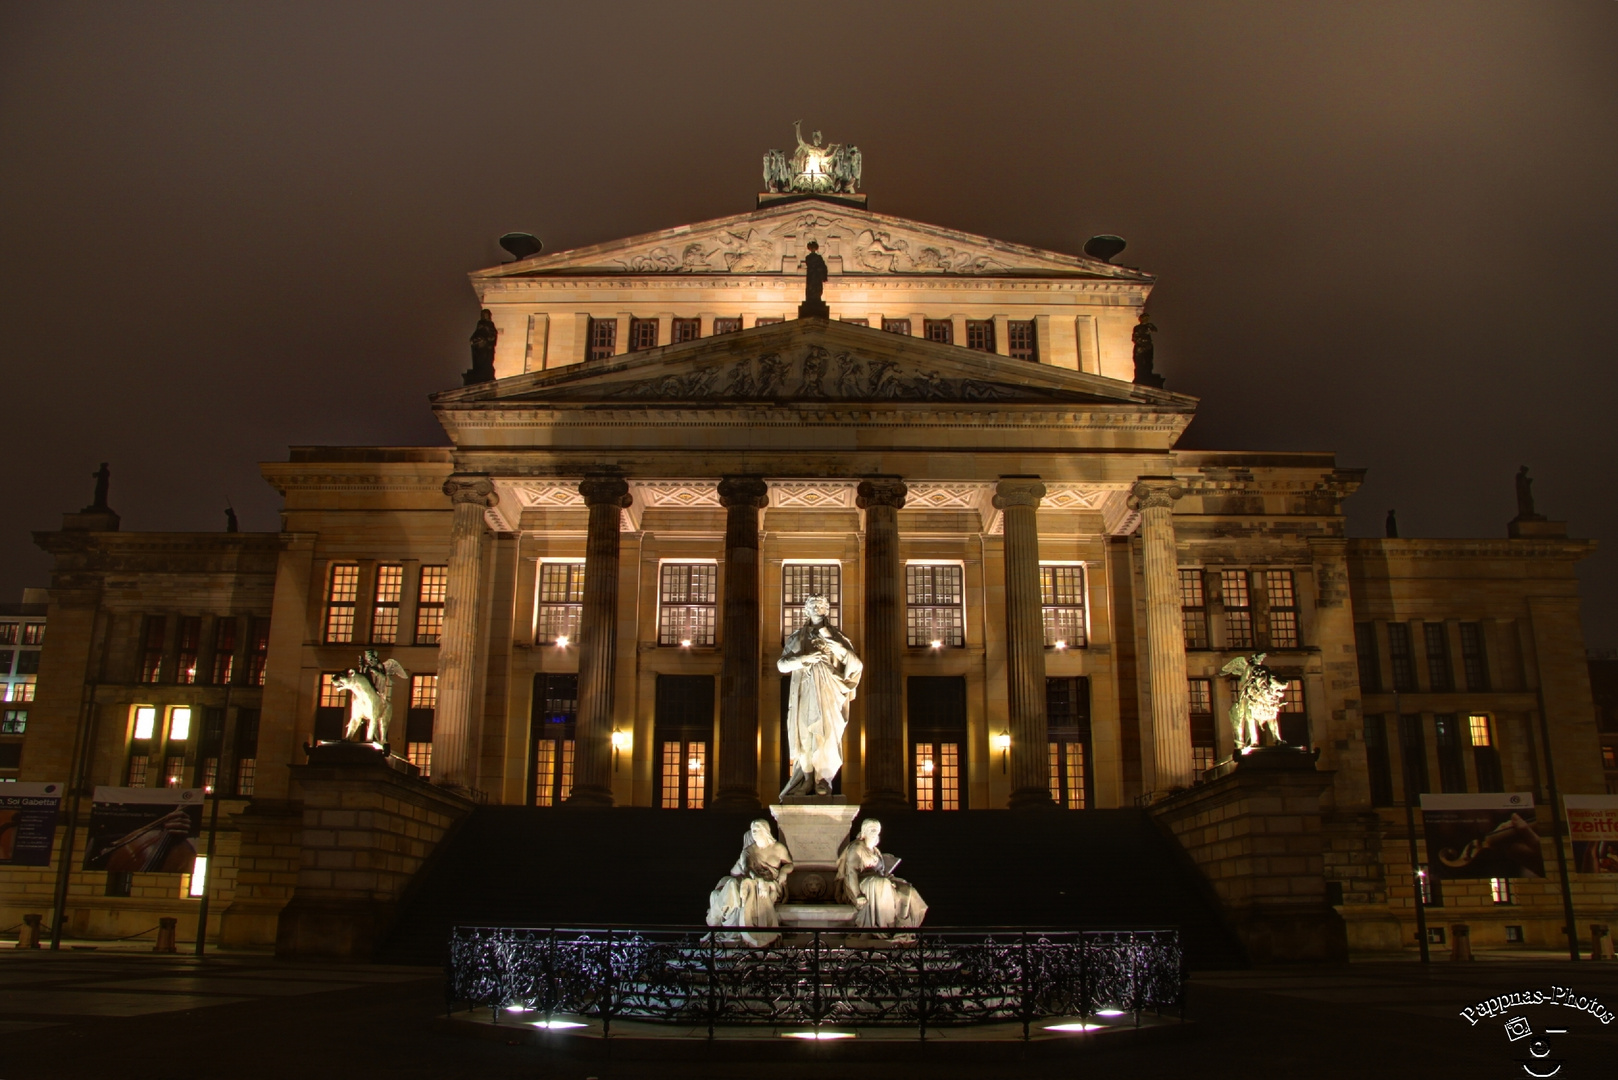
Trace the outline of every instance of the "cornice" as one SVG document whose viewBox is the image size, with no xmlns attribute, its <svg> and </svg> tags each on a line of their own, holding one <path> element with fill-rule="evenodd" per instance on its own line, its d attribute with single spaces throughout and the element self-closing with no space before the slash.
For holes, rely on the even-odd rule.
<svg viewBox="0 0 1618 1080">
<path fill-rule="evenodd" d="M 1530 558 L 1581 559 L 1596 551 L 1597 541 L 1586 539 L 1537 538 L 1533 539 L 1485 538 L 1405 539 L 1401 538 L 1348 538 L 1347 554 L 1350 560 L 1375 558 L 1406 559 L 1526 557 Z"/>
<path fill-rule="evenodd" d="M 505 292 L 570 291 L 585 288 L 628 291 L 649 289 L 738 290 L 770 289 L 793 293 L 792 300 L 802 299 L 804 275 L 661 274 L 657 275 L 594 275 L 493 278 L 480 281 L 487 293 Z M 964 276 L 929 274 L 910 276 L 881 276 L 835 275 L 827 279 L 825 290 L 829 298 L 844 290 L 908 290 L 1070 292 L 1124 295 L 1149 294 L 1153 282 L 1104 279 L 1026 276 Z"/>
</svg>

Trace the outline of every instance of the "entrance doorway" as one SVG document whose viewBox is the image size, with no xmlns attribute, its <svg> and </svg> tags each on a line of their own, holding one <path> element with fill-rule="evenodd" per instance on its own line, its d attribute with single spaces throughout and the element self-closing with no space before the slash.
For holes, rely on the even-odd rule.
<svg viewBox="0 0 1618 1080">
<path fill-rule="evenodd" d="M 654 726 L 654 745 L 656 749 L 654 806 L 667 809 L 703 809 L 711 797 L 712 747 L 715 725 L 715 679 L 711 676 L 657 675 Z"/>
<path fill-rule="evenodd" d="M 1093 805 L 1093 768 L 1091 752 L 1090 689 L 1088 676 L 1046 678 L 1050 787 L 1052 799 L 1058 806 L 1069 809 L 1084 809 Z"/>
<path fill-rule="evenodd" d="M 967 760 L 966 686 L 964 677 L 911 676 L 907 681 L 907 712 L 913 804 L 918 811 L 966 809 L 966 790 L 962 782 Z"/>
<path fill-rule="evenodd" d="M 535 674 L 531 714 L 531 753 L 529 775 L 529 805 L 548 807 L 559 805 L 571 795 L 574 773 L 578 678 L 576 674 Z"/>
</svg>

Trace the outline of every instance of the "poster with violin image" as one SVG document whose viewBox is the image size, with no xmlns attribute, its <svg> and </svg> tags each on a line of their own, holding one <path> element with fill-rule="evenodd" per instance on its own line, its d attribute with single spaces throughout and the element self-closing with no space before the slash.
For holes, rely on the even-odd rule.
<svg viewBox="0 0 1618 1080">
<path fill-rule="evenodd" d="M 83 868 L 117 873 L 130 872 L 190 873 L 197 854 L 195 839 L 200 835 L 203 798 L 203 789 L 106 787 L 95 787 Z"/>
<path fill-rule="evenodd" d="M 1544 855 L 1537 830 L 1533 793 L 1455 794 L 1421 794 L 1421 805 L 1429 871 L 1436 879 L 1499 878 L 1543 878 L 1545 874 Z"/>
<path fill-rule="evenodd" d="M 63 790 L 62 783 L 13 782 L 0 785 L 0 865 L 27 866 L 48 866 L 51 861 L 56 824 Z"/>
<path fill-rule="evenodd" d="M 1571 840 L 1575 872 L 1583 873 L 1618 873 L 1618 795 L 1565 795 L 1564 801 Z"/>
</svg>

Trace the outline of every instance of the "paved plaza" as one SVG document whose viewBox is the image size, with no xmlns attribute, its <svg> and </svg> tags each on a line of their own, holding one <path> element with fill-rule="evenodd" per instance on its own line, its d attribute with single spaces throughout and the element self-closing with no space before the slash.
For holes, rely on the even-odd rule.
<svg viewBox="0 0 1618 1080">
<path fill-rule="evenodd" d="M 1256 969 L 1195 975 L 1189 985 L 1186 1023 L 1130 1039 L 1075 1037 L 1070 1041 L 964 1043 L 958 1034 L 922 1045 L 875 1038 L 820 1045 L 761 1040 L 598 1040 L 552 1034 L 533 1042 L 518 1030 L 470 1036 L 443 1021 L 442 979 L 436 970 L 391 966 L 290 964 L 263 955 L 159 956 L 103 949 L 0 953 L 0 1080 L 216 1077 L 312 1080 L 327 1077 L 475 1077 L 486 1080 L 744 1077 L 765 1068 L 774 1076 L 824 1076 L 830 1063 L 840 1078 L 909 1075 L 947 1077 L 1075 1075 L 1252 1079 L 1258 1069 L 1276 1077 L 1523 1077 L 1521 1061 L 1544 1073 L 1558 1061 L 1562 1080 L 1610 1076 L 1618 1048 L 1618 1020 L 1605 1027 L 1590 1014 L 1548 1005 L 1511 1009 L 1471 1026 L 1460 1011 L 1501 994 L 1562 986 L 1611 1008 L 1618 1002 L 1618 964 L 1482 959 L 1471 964 L 1378 962 L 1331 968 Z M 1519 1016 L 1535 1034 L 1511 1041 L 1505 1023 Z M 1537 1062 L 1528 1048 L 1541 1038 L 1547 1056 Z"/>
</svg>

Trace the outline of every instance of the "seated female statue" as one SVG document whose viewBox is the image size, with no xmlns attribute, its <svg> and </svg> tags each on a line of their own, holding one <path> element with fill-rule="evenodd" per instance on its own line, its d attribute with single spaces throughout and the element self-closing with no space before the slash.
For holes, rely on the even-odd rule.
<svg viewBox="0 0 1618 1080">
<path fill-rule="evenodd" d="M 862 824 L 857 835 L 848 842 L 839 855 L 837 869 L 837 890 L 840 901 L 856 905 L 855 926 L 871 928 L 912 928 L 920 925 L 927 911 L 927 905 L 910 883 L 892 874 L 899 860 L 878 850 L 882 823 L 868 817 Z"/>
<path fill-rule="evenodd" d="M 769 822 L 761 818 L 752 822 L 749 832 L 745 835 L 742 851 L 728 875 L 720 880 L 711 893 L 706 923 L 715 927 L 770 927 L 780 925 L 774 905 L 786 897 L 786 881 L 792 870 L 791 855 L 786 845 L 775 839 Z M 722 935 L 725 940 L 741 939 L 750 945 L 762 947 L 778 939 L 778 934 L 741 933 L 736 935 Z"/>
</svg>

